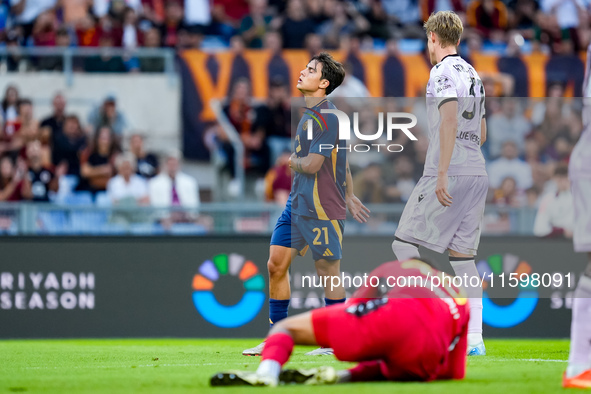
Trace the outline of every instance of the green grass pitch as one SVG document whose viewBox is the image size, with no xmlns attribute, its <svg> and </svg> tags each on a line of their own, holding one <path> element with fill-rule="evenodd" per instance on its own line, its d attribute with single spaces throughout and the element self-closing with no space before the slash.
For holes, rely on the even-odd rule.
<svg viewBox="0 0 591 394">
<path fill-rule="evenodd" d="M 275 389 L 243 387 L 223 388 L 210 388 L 208 382 L 211 375 L 218 371 L 232 369 L 255 370 L 259 361 L 259 357 L 246 357 L 239 354 L 243 349 L 257 344 L 256 340 L 164 339 L 121 339 L 117 340 L 16 340 L 0 341 L 0 392 L 87 393 L 210 393 L 214 394 L 257 393 L 267 390 L 275 390 L 280 393 L 301 393 L 302 386 L 286 386 Z M 515 393 L 554 393 L 562 391 L 561 380 L 568 356 L 568 340 L 487 340 L 487 356 L 469 358 L 466 379 L 462 381 L 453 381 L 422 383 L 365 383 L 305 388 L 308 393 L 339 394 L 380 393 L 492 393 L 496 394 Z M 309 367 L 328 365 L 344 368 L 351 364 L 340 363 L 331 356 L 312 357 L 302 355 L 311 348 L 297 347 L 288 367 Z"/>
</svg>

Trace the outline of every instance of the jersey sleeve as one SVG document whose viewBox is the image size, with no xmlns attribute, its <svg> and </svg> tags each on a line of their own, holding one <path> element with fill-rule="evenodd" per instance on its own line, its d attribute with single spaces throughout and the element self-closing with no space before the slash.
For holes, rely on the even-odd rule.
<svg viewBox="0 0 591 394">
<path fill-rule="evenodd" d="M 333 149 L 338 145 L 338 133 L 339 127 L 337 117 L 331 114 L 324 114 L 323 117 L 326 123 L 326 124 L 319 118 L 320 125 L 313 119 L 313 131 L 314 129 L 313 139 L 310 144 L 309 153 L 314 153 L 322 155 L 326 157 L 330 157 Z"/>
<path fill-rule="evenodd" d="M 438 109 L 447 102 L 452 101 L 458 101 L 458 95 L 456 83 L 451 77 L 445 70 L 437 71 L 431 74 L 432 84 L 432 92 L 437 104 Z"/>
</svg>

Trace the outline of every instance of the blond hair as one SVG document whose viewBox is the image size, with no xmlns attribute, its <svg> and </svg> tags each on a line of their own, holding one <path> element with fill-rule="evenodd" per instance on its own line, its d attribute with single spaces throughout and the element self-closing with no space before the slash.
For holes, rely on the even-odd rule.
<svg viewBox="0 0 591 394">
<path fill-rule="evenodd" d="M 451 11 L 440 11 L 436 13 L 432 13 L 428 19 L 424 24 L 424 28 L 427 35 L 431 32 L 435 33 L 438 37 L 441 43 L 441 47 L 444 48 L 449 45 L 457 46 L 463 32 L 463 26 L 461 20 L 457 14 Z"/>
</svg>

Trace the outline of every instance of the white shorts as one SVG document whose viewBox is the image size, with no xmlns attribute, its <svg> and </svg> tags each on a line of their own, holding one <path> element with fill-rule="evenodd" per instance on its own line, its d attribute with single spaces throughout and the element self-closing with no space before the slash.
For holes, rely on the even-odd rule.
<svg viewBox="0 0 591 394">
<path fill-rule="evenodd" d="M 489 184 L 487 176 L 448 176 L 448 191 L 453 199 L 450 207 L 445 207 L 439 202 L 435 193 L 437 177 L 423 176 L 415 187 L 405 207 L 395 235 L 402 240 L 418 244 L 442 254 L 447 248 L 466 255 L 476 255 L 480 238 L 481 226 Z"/>
</svg>

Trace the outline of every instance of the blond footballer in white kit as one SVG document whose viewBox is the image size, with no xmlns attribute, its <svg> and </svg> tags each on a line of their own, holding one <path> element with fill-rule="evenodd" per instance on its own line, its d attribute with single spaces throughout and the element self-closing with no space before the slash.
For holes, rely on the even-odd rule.
<svg viewBox="0 0 591 394">
<path fill-rule="evenodd" d="M 586 253 L 588 263 L 578 283 L 573 296 L 570 351 L 568 366 L 563 378 L 563 387 L 574 388 L 591 388 L 591 170 L 591 44 L 587 52 L 587 59 L 583 89 L 584 100 L 582 113 L 583 123 L 583 131 L 570 157 L 569 166 L 569 174 L 574 206 L 574 229 L 573 240 L 575 252 Z"/>
<path fill-rule="evenodd" d="M 485 161 L 480 148 L 486 137 L 486 125 L 484 119 L 484 90 L 482 82 L 475 69 L 457 54 L 457 46 L 463 31 L 462 22 L 456 14 L 450 11 L 442 11 L 431 15 L 425 25 L 432 68 L 426 92 L 429 129 L 429 144 L 423 176 L 417 184 L 404 209 L 392 246 L 398 261 L 419 256 L 418 244 L 442 254 L 449 249 L 450 262 L 457 276 L 478 276 L 474 260 L 478 247 L 488 185 L 488 178 L 485 166 Z M 470 317 L 468 341 L 468 355 L 485 355 L 485 349 L 482 337 L 482 288 L 467 289 L 470 297 Z"/>
</svg>

